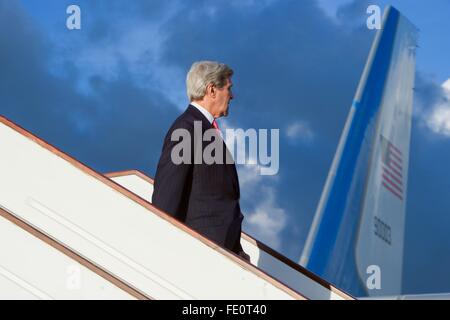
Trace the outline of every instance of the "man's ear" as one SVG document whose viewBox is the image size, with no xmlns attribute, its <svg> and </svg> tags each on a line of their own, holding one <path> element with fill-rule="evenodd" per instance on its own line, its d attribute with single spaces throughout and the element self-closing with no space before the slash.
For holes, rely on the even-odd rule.
<svg viewBox="0 0 450 320">
<path fill-rule="evenodd" d="M 214 84 L 211 83 L 207 85 L 206 90 L 207 94 L 208 94 L 213 98 L 215 98 L 216 93 L 216 89 L 214 85 Z"/>
</svg>

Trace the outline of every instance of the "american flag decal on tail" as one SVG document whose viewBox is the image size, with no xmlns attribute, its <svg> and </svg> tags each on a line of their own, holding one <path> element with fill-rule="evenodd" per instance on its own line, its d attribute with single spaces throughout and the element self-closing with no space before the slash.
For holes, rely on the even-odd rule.
<svg viewBox="0 0 450 320">
<path fill-rule="evenodd" d="M 381 135 L 381 150 L 382 172 L 381 170 L 382 178 L 382 184 L 389 192 L 395 196 L 400 200 L 403 201 L 403 194 L 404 190 L 403 181 L 403 165 L 402 152 L 387 139 Z"/>
</svg>

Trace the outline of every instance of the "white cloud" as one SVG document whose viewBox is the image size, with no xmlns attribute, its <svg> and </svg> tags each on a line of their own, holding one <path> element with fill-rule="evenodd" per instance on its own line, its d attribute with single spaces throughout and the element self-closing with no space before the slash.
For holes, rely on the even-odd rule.
<svg viewBox="0 0 450 320">
<path fill-rule="evenodd" d="M 245 218 L 243 227 L 245 232 L 251 235 L 251 236 L 277 250 L 281 250 L 281 231 L 286 227 L 287 219 L 287 215 L 284 209 L 278 204 L 276 199 L 277 189 L 275 185 L 279 179 L 279 175 L 261 175 L 261 166 L 257 164 L 259 159 L 250 157 L 247 164 L 237 166 L 239 177 L 241 196 L 241 205 Z M 222 130 L 229 129 L 235 129 L 227 119 L 222 119 L 220 125 Z M 238 140 L 236 148 L 245 153 L 245 144 Z M 230 145 L 231 141 L 227 141 L 227 145 Z M 248 203 L 248 208 L 243 205 Z"/>
<path fill-rule="evenodd" d="M 224 138 L 226 144 L 228 148 L 232 153 L 233 157 L 239 154 L 244 155 L 248 158 L 246 164 L 252 165 L 252 167 L 256 168 L 260 168 L 256 165 L 258 162 L 257 155 L 248 153 L 246 151 L 246 142 L 242 139 L 236 139 L 236 137 L 225 134 Z M 221 124 L 222 133 L 227 133 L 227 130 L 232 130 L 234 131 L 238 129 L 243 129 L 241 128 L 237 128 L 231 125 L 226 118 L 221 118 L 220 122 Z M 239 161 L 238 159 L 234 158 L 235 161 Z M 236 149 L 233 148 L 235 145 Z"/>
<path fill-rule="evenodd" d="M 450 79 L 442 84 L 442 86 L 445 96 L 444 100 L 435 106 L 433 110 L 426 120 L 427 126 L 434 132 L 445 136 L 450 137 Z"/>
<path fill-rule="evenodd" d="M 332 1 L 326 0 L 318 0 L 317 2 L 319 6 L 327 16 L 331 18 L 335 21 L 337 22 L 338 20 L 336 16 L 337 11 L 339 7 L 349 4 L 352 0 L 336 0 Z"/>
<path fill-rule="evenodd" d="M 263 176 L 259 174 L 260 170 L 259 165 L 238 166 L 242 203 L 251 203 L 250 208 L 243 208 L 245 218 L 243 227 L 245 231 L 258 240 L 277 250 L 281 250 L 281 231 L 286 227 L 287 221 L 287 215 L 285 211 L 277 202 L 276 196 L 277 190 L 273 183 L 278 180 L 278 176 Z"/>
<path fill-rule="evenodd" d="M 259 174 L 259 169 L 257 165 L 246 165 L 242 167 L 239 167 L 239 177 L 240 187 L 243 189 L 254 190 L 257 185 L 259 185 L 263 177 L 263 176 Z"/>
<path fill-rule="evenodd" d="M 446 104 L 446 105 L 443 104 L 436 108 L 428 120 L 428 125 L 431 129 L 433 131 L 436 133 L 441 134 L 446 136 L 450 136 L 450 104 Z"/>
<path fill-rule="evenodd" d="M 286 128 L 286 136 L 293 141 L 297 141 L 300 140 L 304 142 L 311 142 L 314 138 L 314 134 L 307 122 L 301 121 L 296 121 L 292 123 Z"/>
<path fill-rule="evenodd" d="M 246 219 L 249 229 L 249 233 L 259 240 L 267 244 L 276 250 L 280 250 L 281 242 L 281 236 L 280 232 L 286 227 L 287 217 L 285 210 L 279 207 L 279 206 L 276 202 L 275 193 L 275 189 L 272 187 L 259 184 L 259 197 L 260 201 L 252 212 L 246 214 Z"/>
</svg>

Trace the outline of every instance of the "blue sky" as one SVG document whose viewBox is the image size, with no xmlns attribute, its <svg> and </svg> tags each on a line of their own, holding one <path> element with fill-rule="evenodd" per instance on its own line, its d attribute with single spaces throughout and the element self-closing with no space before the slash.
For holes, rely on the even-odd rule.
<svg viewBox="0 0 450 320">
<path fill-rule="evenodd" d="M 234 68 L 234 95 L 229 117 L 220 121 L 221 127 L 280 128 L 280 171 L 276 176 L 259 176 L 254 167 L 239 167 L 243 210 L 246 217 L 243 229 L 298 262 L 331 161 L 375 33 L 365 27 L 367 1 L 322 0 L 140 1 L 126 2 L 119 0 L 40 1 L 30 0 L 16 1 L 0 0 L 0 59 L 2 66 L 0 77 L 0 113 L 100 172 L 137 169 L 154 176 L 163 138 L 169 125 L 186 106 L 184 77 L 193 61 L 207 59 L 223 61 Z M 450 278 L 446 276 L 450 266 L 450 197 L 450 172 L 447 168 L 450 159 L 450 98 L 440 85 L 450 77 L 448 58 L 450 43 L 448 39 L 450 2 L 443 0 L 433 0 L 432 4 L 422 0 L 369 1 L 382 7 L 392 3 L 421 30 L 417 61 L 416 90 L 411 146 L 403 287 L 404 293 L 450 292 Z M 65 27 L 66 9 L 72 3 L 81 7 L 82 29 L 70 31 Z"/>
<path fill-rule="evenodd" d="M 370 4 L 375 4 L 383 8 L 388 5 L 392 5 L 402 12 L 402 14 L 409 18 L 420 30 L 420 49 L 417 59 L 418 67 L 423 70 L 433 75 L 437 81 L 443 82 L 449 78 L 450 70 L 450 64 L 446 63 L 445 53 L 450 49 L 450 41 L 445 41 L 445 30 L 448 30 L 449 25 L 448 18 L 448 13 L 450 9 L 450 2 L 445 0 L 435 0 L 431 2 L 416 0 L 411 1 L 405 0 L 394 0 L 390 1 L 384 0 L 370 1 Z M 338 10 L 344 6 L 352 2 L 351 0 L 318 0 L 319 4 L 329 17 L 336 17 Z M 362 0 L 358 9 L 361 11 L 367 8 L 366 2 Z"/>
</svg>

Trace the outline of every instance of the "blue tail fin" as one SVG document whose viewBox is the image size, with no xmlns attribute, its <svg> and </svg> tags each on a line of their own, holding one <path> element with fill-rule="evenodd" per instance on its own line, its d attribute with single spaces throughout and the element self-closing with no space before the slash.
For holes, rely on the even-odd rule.
<svg viewBox="0 0 450 320">
<path fill-rule="evenodd" d="M 356 296 L 400 294 L 401 289 L 404 230 L 413 91 L 415 68 L 415 53 L 417 38 L 417 29 L 392 6 L 385 10 L 382 28 L 377 34 L 373 44 L 341 137 L 302 255 L 300 263 L 315 273 L 341 288 Z"/>
</svg>

